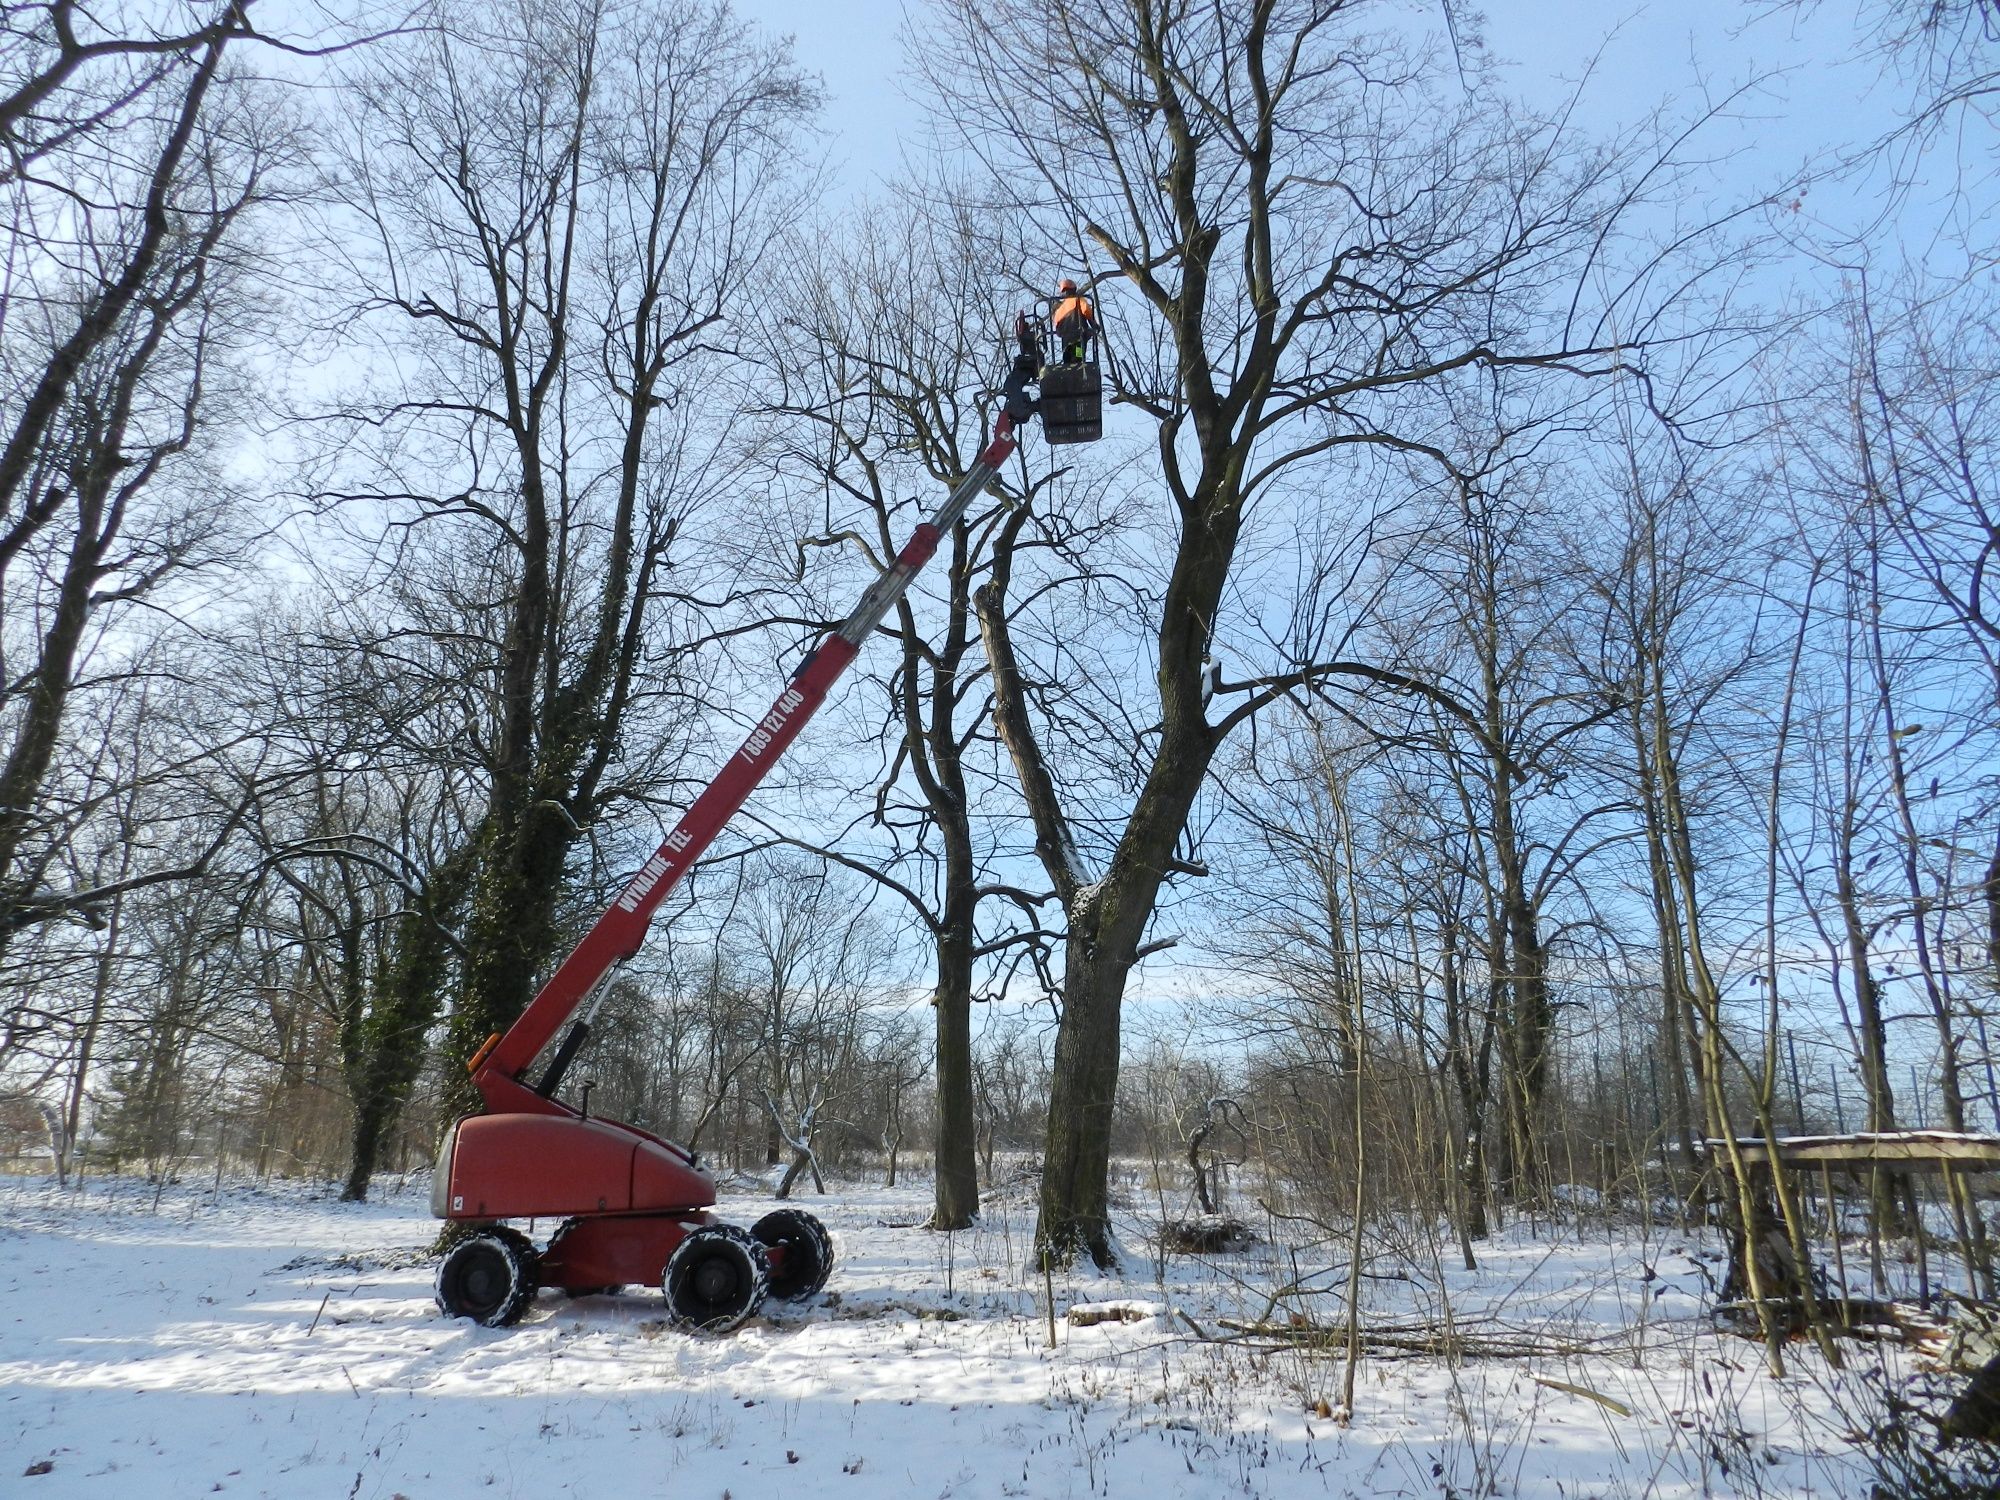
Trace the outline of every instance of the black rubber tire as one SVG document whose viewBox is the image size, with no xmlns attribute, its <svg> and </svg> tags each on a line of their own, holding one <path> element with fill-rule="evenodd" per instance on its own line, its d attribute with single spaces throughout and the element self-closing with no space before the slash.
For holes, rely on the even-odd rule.
<svg viewBox="0 0 2000 1500">
<path fill-rule="evenodd" d="M 824 1288 L 833 1267 L 834 1253 L 830 1236 L 822 1222 L 808 1212 L 795 1208 L 783 1208 L 764 1215 L 751 1229 L 752 1237 L 764 1246 L 782 1246 L 787 1253 L 784 1269 L 770 1274 L 770 1297 L 785 1301 L 803 1301 L 816 1295 Z"/>
<path fill-rule="evenodd" d="M 707 1225 L 690 1233 L 675 1249 L 664 1270 L 661 1283 L 671 1318 L 682 1328 L 713 1333 L 732 1332 L 758 1310 L 769 1292 L 768 1265 L 761 1246 L 748 1232 L 734 1225 Z"/>
<path fill-rule="evenodd" d="M 538 1288 L 539 1258 L 527 1236 L 505 1226 L 492 1226 L 466 1238 L 453 1247 L 440 1264 L 434 1281 L 437 1306 L 449 1317 L 465 1317 L 485 1327 L 505 1327 L 516 1323 L 533 1300 Z"/>
<path fill-rule="evenodd" d="M 573 1299 L 597 1295 L 616 1295 L 624 1290 L 624 1283 L 598 1286 L 562 1289 L 566 1297 Z M 549 1241 L 548 1252 L 554 1253 L 564 1238 L 582 1221 L 573 1217 L 563 1221 Z"/>
</svg>

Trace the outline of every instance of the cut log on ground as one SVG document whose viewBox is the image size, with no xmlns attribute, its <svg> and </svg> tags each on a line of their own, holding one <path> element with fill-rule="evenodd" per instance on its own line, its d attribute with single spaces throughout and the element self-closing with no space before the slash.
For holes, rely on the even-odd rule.
<svg viewBox="0 0 2000 1500">
<path fill-rule="evenodd" d="M 1073 1305 L 1067 1312 L 1067 1322 L 1073 1327 L 1088 1327 L 1110 1322 L 1133 1323 L 1166 1316 L 1167 1308 L 1163 1303 L 1132 1300 L 1114 1300 Z"/>
</svg>

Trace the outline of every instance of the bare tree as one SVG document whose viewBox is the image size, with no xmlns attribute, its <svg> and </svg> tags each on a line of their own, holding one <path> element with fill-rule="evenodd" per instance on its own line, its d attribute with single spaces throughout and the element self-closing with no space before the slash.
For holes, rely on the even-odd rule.
<svg viewBox="0 0 2000 1500">
<path fill-rule="evenodd" d="M 1865 276 L 1857 279 L 1847 313 L 1849 389 L 1847 440 L 1831 449 L 1865 487 L 1864 522 L 1877 529 L 1870 538 L 1871 648 L 1879 707 L 1890 718 L 1896 689 L 1885 629 L 1921 640 L 1919 665 L 1935 667 L 1945 698 L 1923 693 L 1951 718 L 1918 749 L 1911 724 L 1885 721 L 1906 884 L 1912 904 L 1940 919 L 1960 903 L 1949 873 L 1937 890 L 1922 889 L 1937 872 L 1915 868 L 1923 849 L 1970 842 L 1980 903 L 1992 986 L 2000 986 L 2000 788 L 1964 774 L 1987 755 L 2000 727 L 2000 606 L 1992 601 L 1994 563 L 2000 560 L 2000 520 L 1986 487 L 2000 394 L 1987 354 L 2000 345 L 2000 311 L 1977 286 L 1939 286 L 1915 280 L 1884 294 Z M 1918 756 L 1931 763 L 1930 785 L 1959 784 L 1948 829 L 1926 808 L 1927 829 L 1917 828 L 1916 804 L 1936 801 L 1923 770 L 1909 763 Z M 1934 1013 L 1950 971 L 1936 956 L 1940 934 L 1917 944 Z M 1954 627 L 1956 649 L 1939 650 L 1928 627 L 1932 619 Z M 1984 691 L 1967 691 L 1983 667 Z"/>
<path fill-rule="evenodd" d="M 894 555 L 911 497 L 897 492 L 911 482 L 950 487 L 990 438 L 981 399 L 992 390 L 999 331 L 1010 321 L 1004 243 L 963 200 L 943 193 L 941 207 L 910 200 L 869 218 L 835 270 L 801 268 L 776 362 L 782 389 L 769 442 L 776 463 L 822 497 L 829 525 L 816 524 L 805 545 L 857 553 L 873 568 Z M 987 569 L 1002 515 L 1042 486 L 1024 479 L 954 527 L 940 600 L 901 598 L 890 629 L 901 650 L 879 679 L 889 708 L 878 735 L 894 747 L 863 821 L 875 847 L 825 846 L 822 850 L 895 894 L 932 942 L 938 1115 L 932 1228 L 962 1230 L 978 1216 L 971 1040 L 972 1009 L 982 970 L 1010 972 L 1052 939 L 1039 920 L 1044 893 L 1024 891 L 1001 872 L 989 820 L 981 817 L 982 739 L 989 738 L 985 676 L 970 599 Z M 896 306 L 913 280 L 932 287 L 938 313 L 915 328 L 883 311 Z M 1001 930 L 982 937 L 982 902 L 1002 902 Z"/>
<path fill-rule="evenodd" d="M 1859 154 L 1861 164 L 1887 155 L 1898 179 L 1911 184 L 1924 153 L 1950 137 L 1957 123 L 1969 117 L 1990 133 L 2000 103 L 2000 12 L 1990 0 L 1864 0 L 1851 8 L 1864 45 L 1910 92 L 1904 104 L 1905 121 Z M 1779 0 L 1773 8 L 1809 12 L 1819 9 L 1823 0 Z"/>
<path fill-rule="evenodd" d="M 830 867 L 801 854 L 759 856 L 736 915 L 734 941 L 741 949 L 737 969 L 760 1005 L 763 1072 L 757 1095 L 768 1130 L 765 1164 L 777 1166 L 784 1148 L 792 1154 L 778 1192 L 785 1197 L 808 1166 L 822 1191 L 814 1141 L 855 1081 L 851 1064 L 862 1041 L 862 1008 L 884 982 L 889 954 L 886 933 L 856 894 L 850 877 L 835 878 Z"/>
<path fill-rule="evenodd" d="M 1254 1 L 1193 13 L 1134 2 L 1079 0 L 1031 31 L 989 27 L 975 7 L 955 6 L 925 56 L 943 117 L 992 170 L 994 197 L 1034 225 L 1042 261 L 1106 265 L 1099 287 L 1124 286 L 1131 324 L 1112 344 L 1119 398 L 1153 424 L 1160 485 L 1169 501 L 1143 658 L 1159 704 L 1126 719 L 1138 736 L 1119 813 L 1064 800 L 1060 767 L 1036 725 L 1028 674 L 1003 605 L 1015 577 L 1005 556 L 977 598 L 995 683 L 996 714 L 1035 822 L 1038 854 L 1068 916 L 1062 1017 L 1037 1246 L 1048 1257 L 1114 1261 L 1105 1195 L 1109 1119 L 1116 1089 L 1120 1000 L 1166 878 L 1191 864 L 1177 849 L 1217 746 L 1263 706 L 1339 669 L 1337 571 L 1274 642 L 1240 611 L 1246 543 L 1263 525 L 1331 532 L 1298 498 L 1309 473 L 1325 484 L 1332 454 L 1439 453 L 1418 396 L 1466 371 L 1513 364 L 1598 368 L 1602 341 L 1559 316 L 1536 327 L 1532 306 L 1603 244 L 1618 166 L 1607 154 L 1568 154 L 1561 128 L 1522 118 L 1487 89 L 1453 99 L 1428 87 L 1429 69 L 1390 42 L 1362 39 L 1355 4 Z M 1063 79 L 1054 98 L 1014 87 L 1022 76 Z M 1254 664 L 1239 680 L 1216 680 L 1225 656 Z"/>
<path fill-rule="evenodd" d="M 234 499 L 212 456 L 245 404 L 232 401 L 231 362 L 253 334 L 257 258 L 247 241 L 248 222 L 273 200 L 292 151 L 285 108 L 270 93 L 220 79 L 226 26 L 128 100 L 117 144 L 95 131 L 44 144 L 40 169 L 1 183 L 15 228 L 8 294 L 0 304 L 0 354 L 11 389 L 0 450 L 0 652 L 0 736 L 0 948 L 26 927 L 86 910 L 115 894 L 115 887 L 57 889 L 45 879 L 72 815 L 51 800 L 66 721 L 87 663 L 98 682 L 115 675 L 112 660 L 135 632 L 129 621 L 142 608 L 170 617 L 199 572 L 232 566 L 238 553 Z M 201 869 L 214 845 L 197 840 L 182 859 L 129 873 L 127 881 L 161 882 Z M 44 98 L 37 110 L 88 112 L 66 83 Z"/>
<path fill-rule="evenodd" d="M 1625 835 L 1626 798 L 1587 773 L 1590 736 L 1621 708 L 1622 688 L 1605 689 L 1570 666 L 1587 585 L 1562 549 L 1557 521 L 1566 497 L 1539 454 L 1532 469 L 1511 456 L 1538 448 L 1539 423 L 1522 432 L 1503 419 L 1489 439 L 1495 449 L 1462 462 L 1464 474 L 1489 470 L 1477 483 L 1466 477 L 1444 487 L 1434 507 L 1416 508 L 1384 559 L 1394 600 L 1385 629 L 1395 657 L 1467 711 L 1457 712 L 1433 698 L 1422 724 L 1388 715 L 1378 718 L 1377 732 L 1431 760 L 1450 788 L 1475 864 L 1468 872 L 1485 899 L 1475 943 L 1483 950 L 1502 1071 L 1501 1180 L 1510 1194 L 1528 1190 L 1534 1179 L 1556 1025 L 1550 980 L 1552 908 L 1578 889 L 1574 877 L 1582 860 Z"/>
<path fill-rule="evenodd" d="M 353 266 L 369 327 L 412 356 L 412 379 L 351 416 L 383 425 L 384 439 L 344 492 L 395 507 L 379 565 L 389 573 L 404 565 L 403 538 L 460 560 L 464 615 L 444 628 L 473 647 L 484 698 L 469 729 L 486 784 L 485 807 L 465 839 L 474 846 L 463 968 L 447 1049 L 464 1055 L 517 1016 L 561 939 L 571 850 L 610 808 L 651 797 L 677 757 L 644 741 L 667 731 L 672 658 L 658 655 L 685 585 L 669 586 L 677 539 L 706 494 L 725 480 L 720 444 L 732 399 L 717 395 L 715 349 L 736 298 L 747 295 L 791 208 L 790 142 L 815 100 L 782 44 L 765 43 L 720 2 L 668 13 L 611 9 L 592 0 L 529 0 L 498 10 L 433 7 L 426 31 L 368 70 L 345 95 L 354 133 L 338 180 L 346 209 L 377 245 L 374 259 Z"/>
<path fill-rule="evenodd" d="M 1796 549 L 1813 560 L 1819 595 L 1803 692 L 1829 730 L 1809 741 L 1818 843 L 1797 840 L 1790 864 L 1808 915 L 1831 914 L 1822 934 L 1840 977 L 1871 1129 L 1888 1129 L 1922 1117 L 1922 1098 L 1899 1099 L 1888 1075 L 1898 994 L 1908 994 L 1929 1028 L 1942 1124 L 1967 1127 L 1973 1056 L 1985 1050 L 1986 992 L 2000 973 L 1991 960 L 1997 798 L 1990 768 L 2000 727 L 2000 645 L 1985 598 L 1987 569 L 2000 539 L 1986 494 L 1993 426 L 1992 383 L 1987 373 L 1995 333 L 1989 294 L 1969 284 L 1908 272 L 1885 286 L 1863 267 L 1820 332 L 1827 342 L 1810 367 L 1818 385 L 1794 399 L 1784 431 L 1781 473 L 1792 494 Z M 1884 1175 L 1875 1192 L 1877 1216 L 1905 1224 L 1913 1218 L 1907 1184 Z M 1988 952 L 1981 983 L 1967 983 L 1964 950 Z"/>
<path fill-rule="evenodd" d="M 417 578 L 405 578 L 386 620 L 369 599 L 343 599 L 330 586 L 260 636 L 254 655 L 259 669 L 247 693 L 267 704 L 294 780 L 286 796 L 266 798 L 253 823 L 267 879 L 288 889 L 300 909 L 300 924 L 318 932 L 303 959 L 332 1001 L 353 1123 L 344 1196 L 360 1200 L 429 1055 L 431 1029 L 460 961 L 459 933 L 473 874 L 474 852 L 464 833 L 477 819 L 479 784 L 461 735 L 479 713 L 479 695 L 458 642 L 406 628 L 436 604 Z"/>
<path fill-rule="evenodd" d="M 23 176 L 47 158 L 62 158 L 92 140 L 127 128 L 192 71 L 198 72 L 231 41 L 255 35 L 249 20 L 250 0 L 212 6 L 182 5 L 158 9 L 151 15 L 100 14 L 68 0 L 40 0 L 10 6 L 0 38 L 0 142 L 5 152 L 0 184 Z"/>
</svg>

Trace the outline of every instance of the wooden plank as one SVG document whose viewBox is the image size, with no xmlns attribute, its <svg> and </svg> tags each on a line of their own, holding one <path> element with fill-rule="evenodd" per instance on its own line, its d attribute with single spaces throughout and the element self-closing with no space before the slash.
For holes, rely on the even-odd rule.
<svg viewBox="0 0 2000 1500">
<path fill-rule="evenodd" d="M 1946 1163 L 2000 1170 L 2000 1136 L 1940 1131 L 1908 1131 L 1780 1138 L 1774 1143 L 1758 1138 L 1740 1138 L 1735 1145 L 1745 1162 L 1767 1164 L 1773 1156 L 1773 1144 L 1778 1161 L 1788 1164 L 1822 1163 L 1853 1166 L 1892 1164 L 1915 1170 L 1941 1170 Z M 1704 1149 L 1717 1159 L 1727 1156 L 1724 1141 L 1711 1139 L 1704 1142 Z"/>
</svg>

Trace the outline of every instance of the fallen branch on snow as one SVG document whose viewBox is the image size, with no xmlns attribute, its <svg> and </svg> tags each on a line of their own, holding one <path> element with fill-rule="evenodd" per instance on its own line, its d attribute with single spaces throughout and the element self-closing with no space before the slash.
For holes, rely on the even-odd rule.
<svg viewBox="0 0 2000 1500">
<path fill-rule="evenodd" d="M 1518 1333 L 1478 1334 L 1461 1330 L 1443 1331 L 1421 1324 L 1360 1329 L 1358 1335 L 1361 1347 L 1375 1354 L 1464 1358 L 1522 1359 L 1578 1356 L 1601 1352 L 1600 1341 L 1555 1340 Z M 1347 1327 L 1313 1323 L 1300 1317 L 1284 1323 L 1221 1318 L 1217 1324 L 1229 1334 L 1212 1336 L 1212 1342 L 1270 1341 L 1274 1346 L 1346 1348 Z"/>
</svg>

